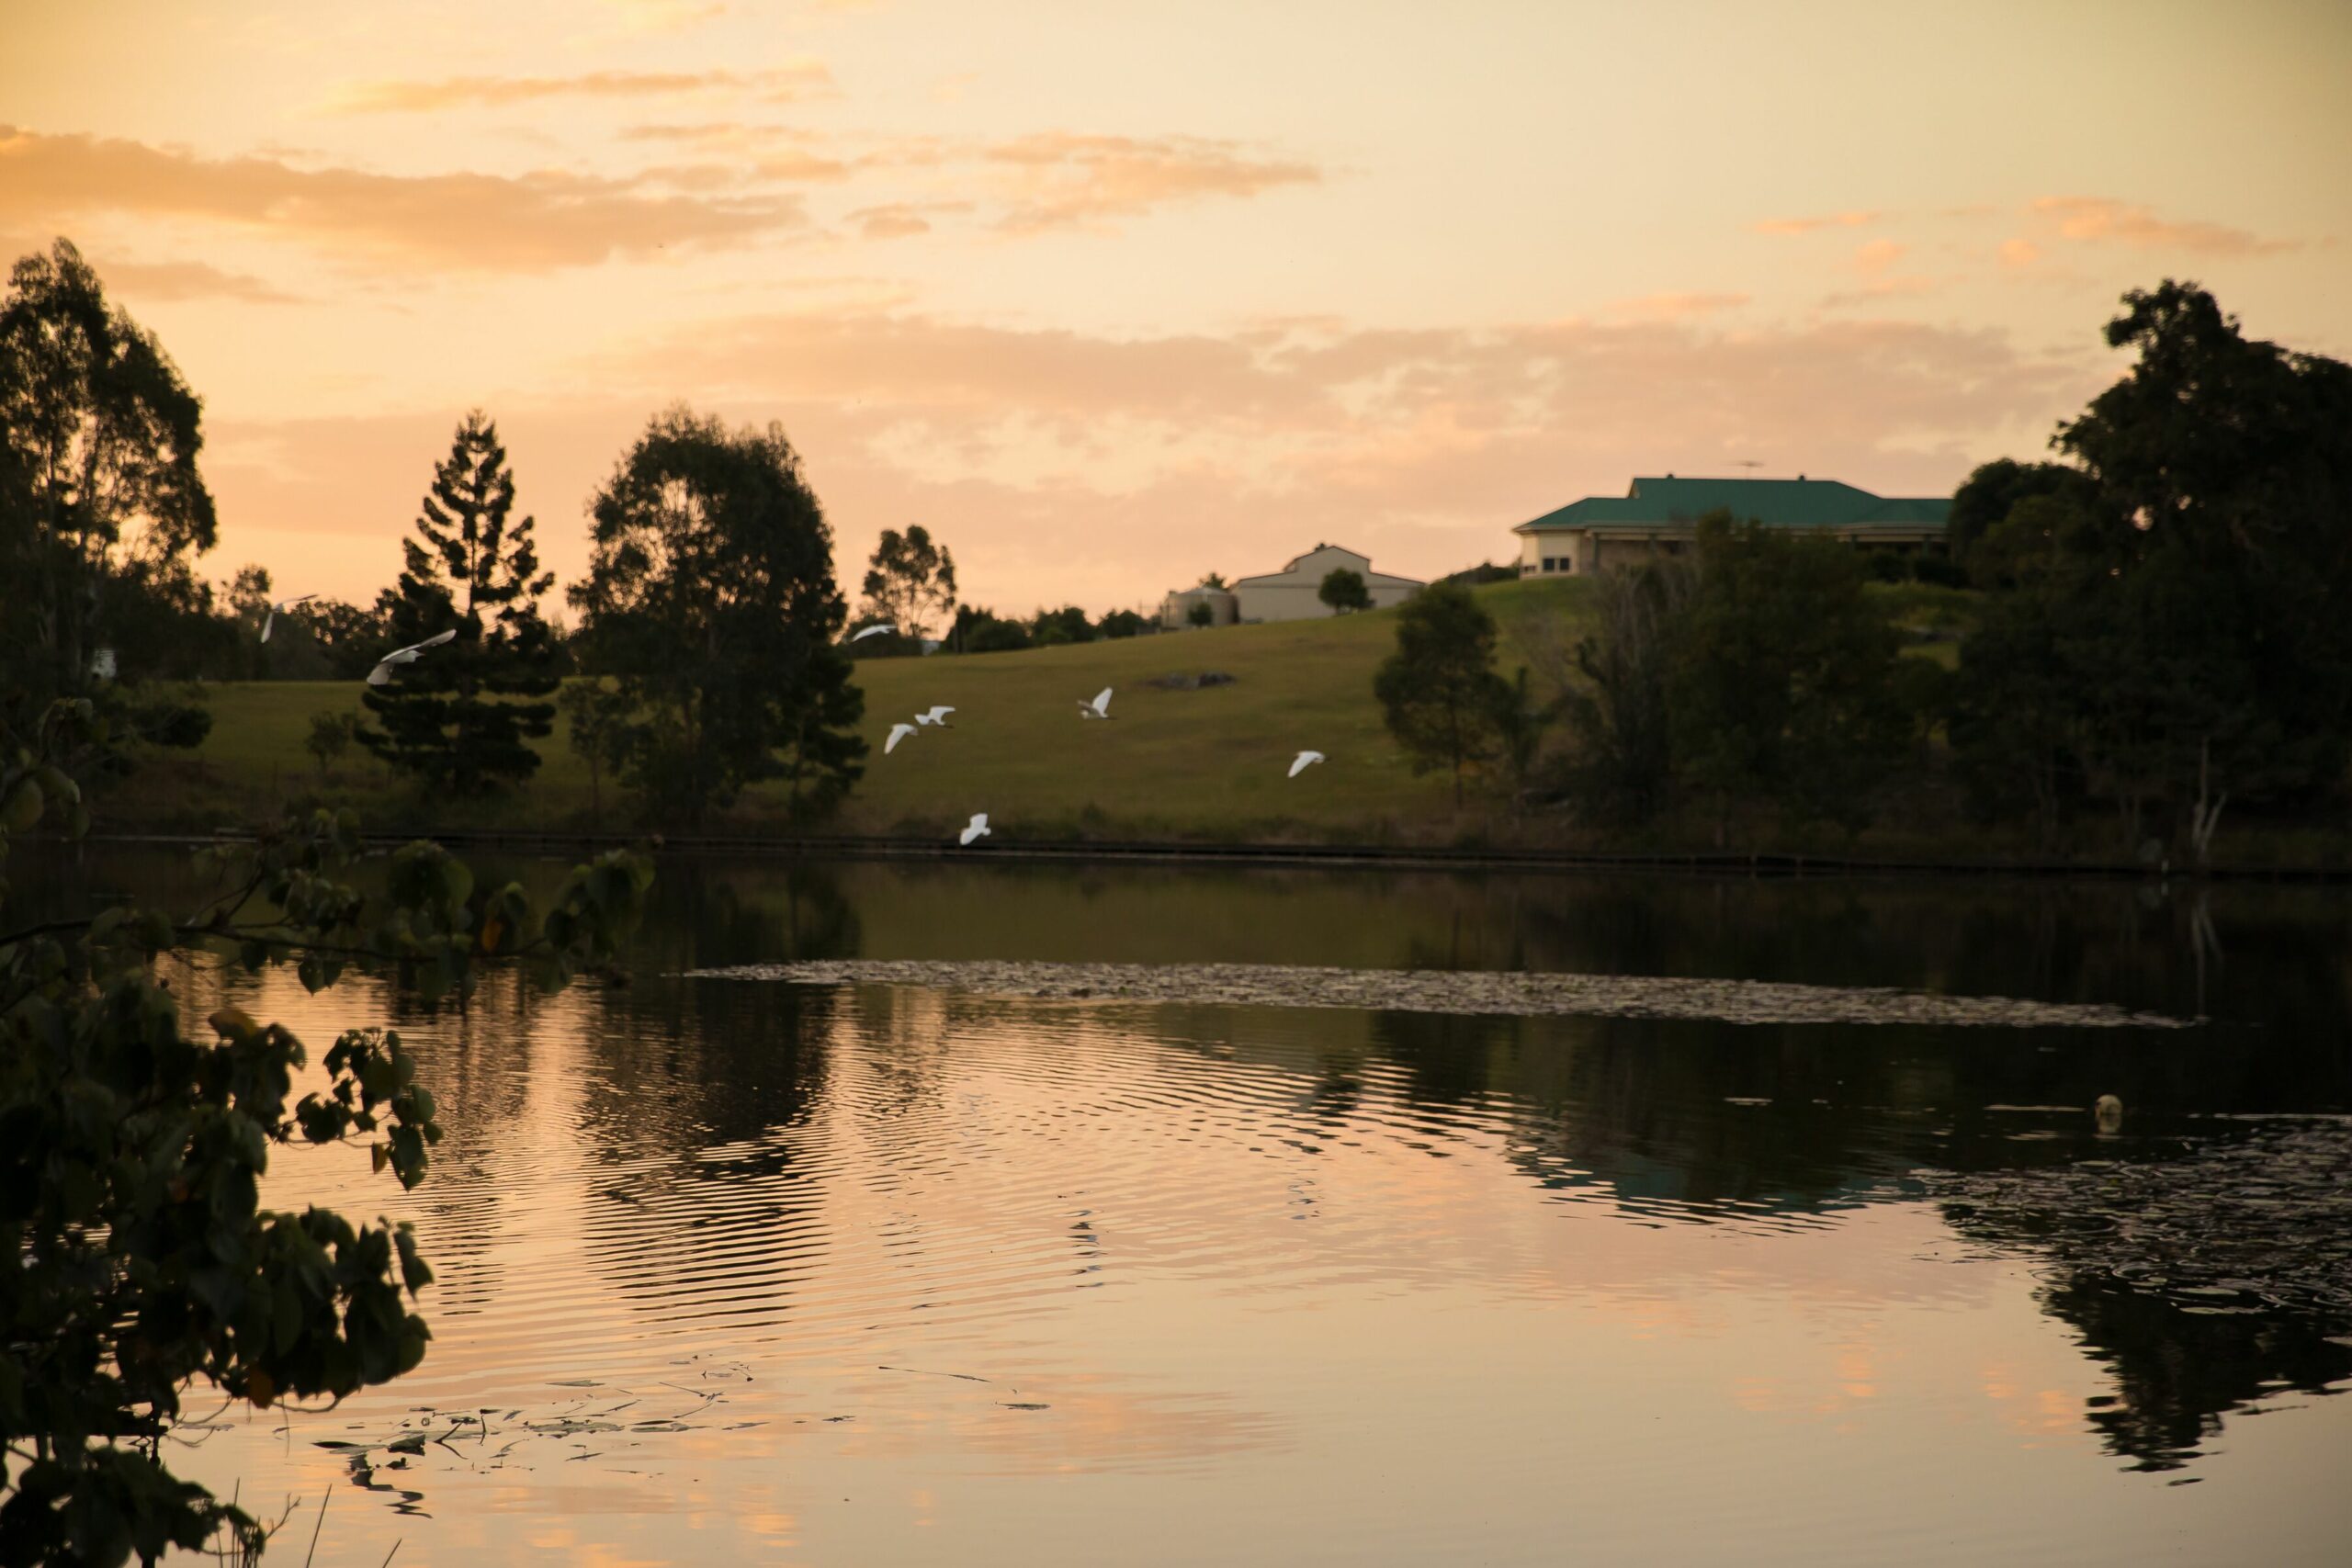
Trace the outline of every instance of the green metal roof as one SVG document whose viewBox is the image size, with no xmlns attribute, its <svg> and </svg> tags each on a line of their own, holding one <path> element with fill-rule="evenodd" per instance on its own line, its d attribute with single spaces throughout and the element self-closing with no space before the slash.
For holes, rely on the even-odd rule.
<svg viewBox="0 0 2352 1568">
<path fill-rule="evenodd" d="M 1736 519 L 1782 526 L 1941 525 L 1950 509 L 1950 498 L 1883 498 L 1837 480 L 1677 478 L 1670 476 L 1636 478 L 1624 497 L 1589 497 L 1520 525 L 1514 532 L 1598 526 L 1664 526 L 1690 524 L 1705 513 L 1722 507 Z"/>
</svg>

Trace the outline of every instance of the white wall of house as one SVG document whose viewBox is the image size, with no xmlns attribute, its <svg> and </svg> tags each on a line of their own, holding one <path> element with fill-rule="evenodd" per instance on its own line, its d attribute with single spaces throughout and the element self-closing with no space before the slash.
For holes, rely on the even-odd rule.
<svg viewBox="0 0 2352 1568">
<path fill-rule="evenodd" d="M 1161 624 L 1165 629 L 1181 630 L 1192 626 L 1191 613 L 1193 604 L 1204 603 L 1210 606 L 1212 626 L 1233 625 L 1238 616 L 1235 597 L 1230 592 L 1204 586 L 1171 592 L 1164 599 L 1161 613 Z"/>
<path fill-rule="evenodd" d="M 1335 613 L 1317 597 L 1324 580 L 1333 570 L 1351 570 L 1363 577 L 1375 609 L 1401 604 L 1426 585 L 1418 581 L 1372 571 L 1369 558 L 1338 546 L 1321 545 L 1290 562 L 1282 571 L 1239 579 L 1232 585 L 1239 619 L 1244 622 L 1289 620 L 1328 615 Z"/>
</svg>

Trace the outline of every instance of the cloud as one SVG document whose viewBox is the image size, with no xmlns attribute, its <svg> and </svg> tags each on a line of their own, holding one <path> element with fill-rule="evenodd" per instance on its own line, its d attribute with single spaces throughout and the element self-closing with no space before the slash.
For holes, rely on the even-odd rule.
<svg viewBox="0 0 2352 1568">
<path fill-rule="evenodd" d="M 861 238 L 875 241 L 918 236 L 932 231 L 931 216 L 969 212 L 970 203 L 891 203 L 862 209 L 847 214 L 847 221 L 856 225 Z"/>
<path fill-rule="evenodd" d="M 1148 138 L 1053 131 L 993 142 L 981 151 L 981 159 L 1000 173 L 1008 207 L 1000 226 L 1017 232 L 1098 223 L 1177 202 L 1213 197 L 1248 197 L 1283 185 L 1312 184 L 1321 179 L 1320 170 L 1306 163 L 1251 155 L 1237 141 L 1185 136 Z"/>
<path fill-rule="evenodd" d="M 461 76 L 431 81 L 396 80 L 350 84 L 339 90 L 329 102 L 329 111 L 343 114 L 432 112 L 459 107 L 500 107 L 559 97 L 628 98 L 656 96 L 697 96 L 757 92 L 775 102 L 831 95 L 835 87 L 830 71 L 819 61 L 799 61 L 779 68 L 753 73 L 724 71 L 673 73 L 608 71 L 565 76 Z"/>
<path fill-rule="evenodd" d="M 2041 257 L 2041 250 L 2032 242 L 2022 237 L 2013 237 L 2003 242 L 1996 252 L 2002 266 L 2012 269 L 2021 269 L 2032 266 Z"/>
<path fill-rule="evenodd" d="M 1749 226 L 1754 232 L 1776 236 L 1797 236 L 1826 229 L 1861 227 L 1878 220 L 1882 214 L 1874 211 L 1849 210 L 1830 214 L 1760 220 Z"/>
<path fill-rule="evenodd" d="M 2257 255 L 2301 248 L 2302 241 L 2261 238 L 2246 231 L 2199 220 L 2175 221 L 2158 219 L 2150 209 L 2109 198 L 2083 197 L 2051 197 L 2035 200 L 2029 209 L 2033 214 L 2054 221 L 2063 238 L 2091 243 L 2112 243 L 2141 249 L 2162 249 L 2218 255 Z"/>
<path fill-rule="evenodd" d="M 600 0 L 605 8 L 617 13 L 624 31 L 639 33 L 675 33 L 724 15 L 727 6 L 716 0 Z"/>
<path fill-rule="evenodd" d="M 1743 292 L 1666 292 L 1614 301 L 1606 310 L 1612 317 L 1638 320 L 1676 321 L 1702 317 L 1736 309 L 1750 303 L 1753 296 Z"/>
<path fill-rule="evenodd" d="M 1978 461 L 2036 434 L 2111 373 L 2097 355 L 2055 359 L 2021 353 L 2004 334 L 1868 319 L 1726 331 L 1704 318 L 1528 324 L 1495 329 L 1362 330 L 1317 319 L 1251 325 L 1238 332 L 1131 337 L 967 322 L 829 300 L 798 311 L 717 317 L 570 367 L 573 400 L 507 401 L 496 410 L 550 566 L 571 578 L 585 559 L 579 530 L 562 528 L 650 412 L 679 395 L 734 423 L 782 420 L 837 528 L 842 569 L 853 573 L 879 527 L 947 519 L 967 594 L 1001 607 L 1074 601 L 1096 609 L 1147 601 L 1211 566 L 1278 561 L 1318 537 L 1343 537 L 1385 569 L 1425 577 L 1509 550 L 1511 525 L 1586 493 L 1620 492 L 1633 472 L 1722 468 L 1747 457 L 1895 493 L 1944 493 Z M 225 558 L 238 558 L 240 529 L 269 529 L 273 551 L 299 534 L 332 592 L 366 596 L 398 569 L 397 537 L 457 411 L 349 420 L 209 423 L 208 471 L 227 519 Z"/>
<path fill-rule="evenodd" d="M 1908 246 L 1894 240 L 1882 238 L 1866 243 L 1859 248 L 1853 259 L 1855 269 L 1867 276 L 1883 274 L 1907 252 Z"/>
<path fill-rule="evenodd" d="M 45 227 L 64 213 L 114 213 L 201 220 L 254 229 L 373 260 L 458 271 L 541 272 L 674 246 L 731 246 L 806 222 L 796 201 L 783 197 L 704 197 L 647 194 L 632 183 L 550 170 L 511 176 L 460 173 L 399 177 L 344 168 L 304 169 L 265 157 L 211 159 L 130 141 L 37 133 L 0 125 L 0 223 L 25 220 Z"/>
<path fill-rule="evenodd" d="M 300 302 L 300 298 L 252 275 L 230 272 L 198 261 L 148 263 L 112 261 L 94 264 L 107 289 L 136 300 L 175 301 L 201 299 L 225 299 L 251 303 L 279 304 Z"/>
</svg>

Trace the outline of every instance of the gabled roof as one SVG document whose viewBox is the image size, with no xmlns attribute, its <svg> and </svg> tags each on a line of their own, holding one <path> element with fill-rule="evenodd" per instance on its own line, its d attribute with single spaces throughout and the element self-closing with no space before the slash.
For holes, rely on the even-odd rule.
<svg viewBox="0 0 2352 1568">
<path fill-rule="evenodd" d="M 1513 531 L 1599 526 L 1660 526 L 1691 523 L 1717 507 L 1728 510 L 1735 519 L 1783 526 L 1931 525 L 1942 524 L 1950 507 L 1949 498 L 1885 498 L 1837 480 L 1681 478 L 1670 476 L 1636 478 L 1623 497 L 1589 497 L 1521 525 Z"/>
</svg>

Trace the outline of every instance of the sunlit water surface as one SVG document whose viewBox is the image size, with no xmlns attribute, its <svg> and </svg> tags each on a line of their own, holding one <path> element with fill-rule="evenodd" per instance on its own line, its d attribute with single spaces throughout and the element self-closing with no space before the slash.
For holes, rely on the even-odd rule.
<svg viewBox="0 0 2352 1568">
<path fill-rule="evenodd" d="M 449 1133 L 424 1187 L 406 1197 L 347 1151 L 281 1154 L 266 1198 L 413 1219 L 439 1279 L 423 1299 L 435 1341 L 417 1373 L 326 1412 L 231 1416 L 177 1456 L 187 1472 L 272 1515 L 295 1501 L 279 1552 L 342 1563 L 493 1562 L 1630 1563 L 2342 1562 L 2352 1551 L 2349 1324 L 2114 1290 L 1930 1196 L 1928 1173 L 2169 1156 L 2279 1116 L 2346 1111 L 2346 912 L 2340 894 L 2165 892 L 1154 871 L 737 866 L 668 860 L 632 985 L 532 998 L 495 981 L 465 1010 L 424 1008 L 363 976 L 313 999 L 289 980 L 184 968 L 175 978 L 198 1013 L 228 998 L 323 1046 L 341 1026 L 390 1022 L 417 1046 Z M 853 956 L 1313 964 L 1726 976 L 2097 1002 L 2212 1021 L 2196 1030 L 1981 1029 L 1513 1018 L 978 997 L 942 989 L 678 979 L 694 966 Z M 73 896 L 188 892 L 174 859 L 119 852 L 59 874 Z M 2131 1108 L 2121 1138 L 2098 1139 L 2086 1107 L 2109 1091 Z"/>
</svg>

